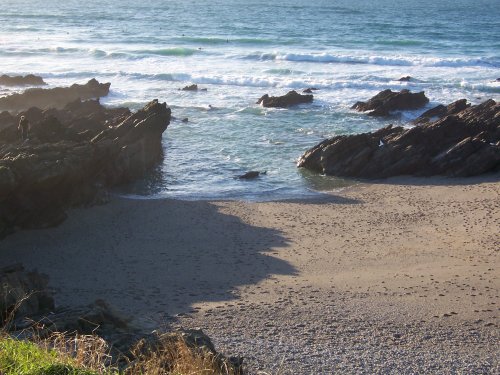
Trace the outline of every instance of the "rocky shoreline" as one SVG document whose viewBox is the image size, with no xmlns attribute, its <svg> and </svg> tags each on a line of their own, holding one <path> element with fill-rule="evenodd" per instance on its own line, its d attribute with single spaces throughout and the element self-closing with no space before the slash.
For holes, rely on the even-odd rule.
<svg viewBox="0 0 500 375">
<path fill-rule="evenodd" d="M 472 106 L 463 99 L 446 106 L 441 105 L 424 113 L 413 122 L 417 125 L 409 129 L 399 126 L 390 125 L 371 133 L 338 136 L 325 140 L 302 155 L 298 162 L 298 166 L 328 175 L 359 178 L 377 179 L 403 175 L 424 176 L 444 175 L 455 177 L 468 177 L 498 171 L 500 167 L 500 104 L 492 100 L 488 100 L 478 105 Z M 398 94 L 386 90 L 371 99 L 368 105 L 356 103 L 355 107 L 361 111 L 372 110 L 367 115 L 389 115 L 391 111 L 415 107 L 417 102 L 423 105 L 429 100 L 421 93 L 415 94 L 417 99 L 405 90 Z"/>
<path fill-rule="evenodd" d="M 134 114 L 125 108 L 107 109 L 96 100 L 83 101 L 79 98 L 69 102 L 61 109 L 55 109 L 60 103 L 59 93 L 54 97 L 54 92 L 77 92 L 73 95 L 87 94 L 98 97 L 101 89 L 107 91 L 110 84 L 101 84 L 96 81 L 81 90 L 82 86 L 74 85 L 69 88 L 41 90 L 37 101 L 49 104 L 50 108 L 44 110 L 36 107 L 24 108 L 33 104 L 29 99 L 23 107 L 16 103 L 15 107 L 24 109 L 16 115 L 6 112 L 0 113 L 0 239 L 18 228 L 24 229 L 45 228 L 58 224 L 65 219 L 67 208 L 75 206 L 93 204 L 106 199 L 106 192 L 109 187 L 143 177 L 162 157 L 162 134 L 170 123 L 171 111 L 167 104 L 153 100 Z M 31 124 L 30 140 L 20 141 L 17 126 L 20 116 L 25 116 Z M 66 99 L 72 99 L 72 94 L 65 95 Z M 13 94 L 21 98 L 26 94 Z"/>
<path fill-rule="evenodd" d="M 23 241 L 15 234 L 16 230 L 54 227 L 65 221 L 68 208 L 108 202 L 107 189 L 141 177 L 162 159 L 162 136 L 172 118 L 169 106 L 155 99 L 133 114 L 126 108 L 105 108 L 97 99 L 109 91 L 109 85 L 92 80 L 88 84 L 54 89 L 29 89 L 24 93 L 0 98 L 0 105 L 11 110 L 0 113 L 0 238 L 12 245 L 4 259 L 20 258 L 54 272 L 59 293 L 69 300 L 100 293 L 124 302 L 136 316 L 161 313 L 172 327 L 203 326 L 226 352 L 240 351 L 254 371 L 288 369 L 306 372 L 325 369 L 353 372 L 369 369 L 403 370 L 407 353 L 418 353 L 409 368 L 426 371 L 471 367 L 480 374 L 496 367 L 491 361 L 497 321 L 489 305 L 495 290 L 485 287 L 479 299 L 482 310 L 464 309 L 460 324 L 442 326 L 433 319 L 452 318 L 463 312 L 448 300 L 441 311 L 433 305 L 416 314 L 411 310 L 415 291 L 401 292 L 401 280 L 390 283 L 386 264 L 378 268 L 365 258 L 367 248 L 376 260 L 391 257 L 408 244 L 402 242 L 401 231 L 412 228 L 417 239 L 425 237 L 429 249 L 456 246 L 464 257 L 470 250 L 447 231 L 453 221 L 443 229 L 437 224 L 450 218 L 444 197 L 450 192 L 437 189 L 432 201 L 425 201 L 426 192 L 418 192 L 420 202 L 407 201 L 412 187 L 373 187 L 367 194 L 351 191 L 337 201 L 334 197 L 318 207 L 304 202 L 267 204 L 221 203 L 214 209 L 212 203 L 187 207 L 187 202 L 143 204 L 116 202 L 95 217 L 65 224 L 54 230 L 60 241 L 55 249 L 42 238 Z M 390 125 L 373 133 L 334 137 L 305 152 L 298 165 L 324 174 L 375 179 L 400 175 L 429 176 L 433 175 L 472 176 L 500 170 L 500 105 L 492 100 L 473 106 L 461 99 L 447 106 L 439 106 L 422 114 L 410 129 Z M 57 308 L 47 288 L 47 278 L 35 272 L 26 274 L 20 264 L 0 269 L 0 281 L 16 293 L 0 297 L 0 310 L 11 312 L 16 298 L 31 291 L 42 292 L 30 297 L 17 316 L 12 331 L 21 336 L 20 330 L 31 327 L 25 317 L 48 323 L 47 331 L 62 329 L 87 334 L 98 326 L 102 336 L 121 353 L 129 349 L 132 342 L 142 338 L 155 340 L 100 298 L 88 306 Z M 389 116 L 395 111 L 424 106 L 429 101 L 423 93 L 384 91 L 366 103 L 354 105 L 368 115 Z M 412 256 L 416 268 L 408 272 L 412 278 L 424 277 L 433 288 L 435 270 L 420 267 L 441 259 L 442 253 L 429 255 L 419 247 Z M 285 107 L 312 102 L 313 97 L 292 91 L 281 97 L 262 96 L 259 103 L 268 107 Z M 458 191 L 461 195 L 455 204 L 471 216 L 470 222 L 492 224 L 469 204 L 467 191 Z M 217 356 L 209 337 L 199 331 L 186 330 L 186 341 L 203 344 Z M 31 123 L 30 140 L 20 141 L 17 126 L 22 115 Z M 408 321 L 384 317 L 394 303 L 413 317 Z M 82 249 L 80 232 L 91 238 L 96 222 L 105 235 Z M 469 282 L 472 268 L 463 276 L 438 274 L 445 283 Z M 427 238 L 429 230 L 422 219 L 425 215 L 439 218 L 435 225 L 441 232 Z M 460 346 L 463 337 L 475 342 L 476 354 L 470 355 Z M 496 186 L 473 190 L 478 194 L 486 193 L 484 210 Z M 427 298 L 428 289 L 408 284 L 407 289 L 418 289 L 418 298 Z M 249 179 L 265 176 L 265 172 L 251 171 L 238 178 Z M 489 320 L 475 323 L 468 317 L 471 311 Z M 366 274 L 380 277 L 365 283 L 359 283 L 359 277 Z M 482 232 L 467 222 L 462 225 L 480 237 Z M 485 233 L 481 243 L 491 247 L 492 234 Z M 357 288 L 334 289 L 346 280 Z M 432 303 L 449 291 L 442 286 Z M 35 255 L 25 243 L 41 246 Z M 229 362 L 241 367 L 241 358 L 235 357 Z M 81 285 L 73 283 L 74 274 L 79 273 Z M 488 264 L 492 251 L 481 255 Z M 384 194 L 390 190 L 395 194 L 392 201 Z M 446 339 L 459 349 L 449 350 Z M 491 269 L 483 267 L 489 281 Z M 390 355 L 392 363 L 383 362 L 386 355 Z M 50 322 L 42 316 L 51 311 Z M 362 216 L 366 206 L 372 214 Z M 380 212 L 383 220 L 373 221 Z M 403 262 L 394 268 L 398 274 Z M 350 262 L 354 253 L 358 263 Z M 379 307 L 382 298 L 389 302 Z M 384 243 L 389 234 L 392 242 Z M 386 293 L 390 287 L 393 299 Z M 288 363 L 279 364 L 286 356 Z"/>
</svg>

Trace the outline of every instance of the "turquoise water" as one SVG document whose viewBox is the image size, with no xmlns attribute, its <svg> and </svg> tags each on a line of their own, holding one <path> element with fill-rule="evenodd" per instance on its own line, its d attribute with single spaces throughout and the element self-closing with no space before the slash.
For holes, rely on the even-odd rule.
<svg viewBox="0 0 500 375">
<path fill-rule="evenodd" d="M 284 2 L 225 0 L 148 1 L 114 0 L 90 1 L 84 5 L 79 1 L 2 0 L 0 15 L 0 73 L 13 74 L 39 73 L 52 86 L 84 82 L 93 77 L 112 83 L 110 96 L 102 101 L 110 106 L 124 105 L 137 108 L 157 97 L 171 106 L 175 117 L 191 119 L 187 124 L 174 120 L 164 135 L 165 157 L 164 164 L 144 182 L 131 188 L 132 193 L 190 199 L 219 198 L 256 200 L 301 197 L 346 184 L 340 180 L 312 175 L 295 168 L 295 160 L 307 149 L 328 136 L 373 130 L 386 125 L 389 121 L 372 119 L 348 109 L 354 102 L 366 99 L 386 88 L 424 90 L 431 101 L 428 107 L 465 97 L 475 104 L 488 98 L 500 99 L 500 47 L 500 2 L 496 0 L 462 1 L 411 1 L 367 0 L 353 1 L 295 0 Z M 280 95 L 291 89 L 301 90 L 307 87 L 318 87 L 313 104 L 286 110 L 263 109 L 254 102 L 263 94 Z M 268 174 L 254 181 L 242 181 L 232 178 L 249 170 L 265 170 Z M 207 92 L 190 93 L 177 90 L 191 82 L 207 88 Z M 416 111 L 398 114 L 390 122 L 404 123 L 420 113 Z M 397 82 L 402 75 L 410 75 L 416 79 L 411 82 Z M 7 94 L 9 88 L 0 87 L 0 94 Z"/>
</svg>

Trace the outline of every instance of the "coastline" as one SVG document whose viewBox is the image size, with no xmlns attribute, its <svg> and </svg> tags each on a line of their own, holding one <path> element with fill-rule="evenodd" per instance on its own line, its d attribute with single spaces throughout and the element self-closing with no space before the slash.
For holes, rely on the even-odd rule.
<svg viewBox="0 0 500 375">
<path fill-rule="evenodd" d="M 495 270 L 498 266 L 498 237 L 500 184 L 498 174 L 464 179 L 428 178 L 397 178 L 360 184 L 317 199 L 272 202 L 137 200 L 114 197 L 108 205 L 70 210 L 68 219 L 57 228 L 17 232 L 0 242 L 0 264 L 22 262 L 28 270 L 35 268 L 49 275 L 58 305 L 82 305 L 101 298 L 134 317 L 135 322 L 149 329 L 178 326 L 203 328 L 223 352 L 245 356 L 251 369 L 284 370 L 302 373 L 337 370 L 342 372 L 411 371 L 469 370 L 480 373 L 498 370 L 498 298 L 500 282 Z"/>
</svg>

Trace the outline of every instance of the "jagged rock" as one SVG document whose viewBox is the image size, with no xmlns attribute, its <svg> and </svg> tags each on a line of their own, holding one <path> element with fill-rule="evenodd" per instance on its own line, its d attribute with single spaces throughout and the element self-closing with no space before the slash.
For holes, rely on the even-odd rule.
<svg viewBox="0 0 500 375">
<path fill-rule="evenodd" d="M 53 108 L 45 110 L 33 107 L 25 111 L 20 112 L 17 116 L 13 116 L 7 111 L 0 113 L 0 142 L 6 142 L 13 143 L 19 140 L 20 136 L 17 126 L 21 115 L 24 115 L 28 120 L 31 126 L 30 139 L 46 142 L 55 142 L 63 139 L 72 140 L 78 140 L 82 139 L 89 140 L 105 129 L 110 126 L 114 126 L 130 115 L 130 111 L 126 108 L 105 108 L 99 103 L 99 99 L 83 101 L 79 99 L 69 103 L 62 109 L 57 109 Z M 57 131 L 50 136 L 44 132 L 48 121 L 56 125 Z M 57 126 L 56 121 L 63 125 Z M 49 126 L 54 131 L 54 127 Z"/>
<path fill-rule="evenodd" d="M 439 105 L 425 112 L 412 122 L 415 124 L 421 124 L 426 123 L 432 120 L 436 120 L 444 117 L 450 115 L 455 114 L 471 106 L 468 104 L 466 99 L 461 99 L 452 103 L 447 106 Z"/>
<path fill-rule="evenodd" d="M 366 133 L 355 135 L 339 136 L 326 140 L 309 150 L 299 159 L 298 166 L 329 175 L 363 178 L 383 178 L 400 175 L 428 176 L 435 175 L 462 176 L 471 176 L 499 170 L 500 166 L 500 105 L 491 99 L 479 105 L 468 107 L 457 113 L 432 122 L 409 129 L 389 126 L 372 133 Z"/>
<path fill-rule="evenodd" d="M 311 87 L 312 88 L 307 88 L 302 91 L 303 93 L 307 93 L 310 94 L 314 91 L 320 90 L 319 89 Z"/>
<path fill-rule="evenodd" d="M 35 271 L 27 273 L 21 264 L 15 264 L 0 269 L 0 326 L 13 323 L 14 319 L 27 316 L 34 315 L 49 311 L 54 308 L 54 301 L 51 294 L 47 289 L 48 281 L 48 277 Z"/>
<path fill-rule="evenodd" d="M 273 107 L 284 108 L 296 105 L 305 103 L 309 103 L 313 101 L 313 95 L 302 95 L 293 90 L 289 92 L 285 95 L 276 97 L 271 97 L 267 94 L 263 95 L 257 102 L 256 104 L 260 104 L 264 107 Z"/>
<path fill-rule="evenodd" d="M 420 108 L 426 105 L 429 101 L 424 92 L 412 93 L 408 90 L 404 89 L 399 92 L 394 92 L 388 89 L 379 93 L 373 97 L 367 102 L 356 102 L 351 108 L 361 112 L 368 112 L 367 114 L 371 116 L 388 116 L 392 111 L 416 109 Z"/>
<path fill-rule="evenodd" d="M 398 81 L 403 82 L 407 82 L 411 80 L 413 78 L 410 76 L 402 76 L 404 77 L 400 77 L 398 80 Z"/>
<path fill-rule="evenodd" d="M 75 84 L 69 87 L 58 87 L 50 89 L 34 88 L 27 89 L 22 93 L 16 93 L 0 98 L 0 110 L 7 110 L 16 112 L 24 110 L 31 107 L 37 107 L 43 109 L 50 108 L 63 108 L 65 105 L 78 99 L 89 99 L 102 97 L 108 95 L 109 91 L 110 83 L 99 83 L 96 79 L 91 79 L 85 85 Z"/>
<path fill-rule="evenodd" d="M 198 87 L 197 84 L 194 84 L 186 86 L 181 89 L 183 91 L 198 91 Z"/>
<path fill-rule="evenodd" d="M 42 77 L 33 75 L 34 74 L 29 74 L 25 76 L 12 76 L 4 75 L 0 76 L 0 85 L 9 86 L 37 86 L 46 85 Z"/>
<path fill-rule="evenodd" d="M 100 123 L 89 120 L 92 130 L 82 131 L 83 123 L 76 126 L 70 110 L 65 111 L 47 112 L 29 111 L 31 117 L 40 116 L 43 120 L 33 123 L 29 142 L 2 142 L 7 131 L 16 132 L 10 128 L 0 131 L 0 175 L 3 179 L 0 183 L 0 239 L 16 228 L 44 228 L 57 225 L 66 218 L 65 210 L 69 207 L 96 203 L 106 196 L 105 191 L 107 187 L 133 180 L 142 176 L 162 157 L 162 134 L 169 124 L 171 112 L 167 105 L 154 100 L 136 113 L 132 114 L 123 109 L 110 110 L 102 109 L 104 113 Z M 65 124 L 58 118 L 65 119 Z"/>
</svg>

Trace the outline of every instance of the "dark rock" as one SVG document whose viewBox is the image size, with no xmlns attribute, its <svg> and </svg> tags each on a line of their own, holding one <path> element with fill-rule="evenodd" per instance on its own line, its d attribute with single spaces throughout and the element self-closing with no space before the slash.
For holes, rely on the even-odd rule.
<svg viewBox="0 0 500 375">
<path fill-rule="evenodd" d="M 27 273 L 21 264 L 15 264 L 0 269 L 0 327 L 6 324 L 13 325 L 15 319 L 22 317 L 35 315 L 43 312 L 47 312 L 54 309 L 54 301 L 51 294 L 47 289 L 48 281 L 48 277 L 35 271 Z"/>
<path fill-rule="evenodd" d="M 183 91 L 198 91 L 198 87 L 197 84 L 194 84 L 186 86 L 181 89 Z"/>
<path fill-rule="evenodd" d="M 366 114 L 373 116 L 388 116 L 392 111 L 417 109 L 426 105 L 430 100 L 425 96 L 424 92 L 412 93 L 408 90 L 404 89 L 399 92 L 394 92 L 389 89 L 387 89 L 374 96 L 367 102 L 358 102 L 351 107 L 361 112 L 371 111 Z"/>
<path fill-rule="evenodd" d="M 239 179 L 254 179 L 260 176 L 260 175 L 264 175 L 268 172 L 264 171 L 265 172 L 257 171 L 249 171 L 242 175 L 238 176 Z"/>
<path fill-rule="evenodd" d="M 7 128 L 0 132 L 0 227 L 0 239 L 16 228 L 44 228 L 57 225 L 66 218 L 65 210 L 71 206 L 96 204 L 106 198 L 106 188 L 141 177 L 162 157 L 162 134 L 169 124 L 171 112 L 167 105 L 154 100 L 136 113 L 132 114 L 122 109 L 113 110 L 101 109 L 104 114 L 100 121 L 88 120 L 92 130 L 77 132 L 74 119 L 64 111 L 48 111 L 49 117 L 41 115 L 42 121 L 32 123 L 32 133 L 30 141 L 22 143 L 5 141 L 6 133 L 14 130 Z M 70 128 L 58 118 L 69 120 Z M 40 114 L 35 111 L 30 111 L 32 118 Z M 78 131 L 84 128 L 83 123 L 78 126 Z"/>
<path fill-rule="evenodd" d="M 267 94 L 263 95 L 257 102 L 256 104 L 260 104 L 264 107 L 274 107 L 285 108 L 296 105 L 305 103 L 309 103 L 313 101 L 313 95 L 302 95 L 294 91 L 289 91 L 286 95 L 275 97 L 271 97 Z"/>
<path fill-rule="evenodd" d="M 12 76 L 4 75 L 0 76 L 0 85 L 9 86 L 37 86 L 46 85 L 42 77 L 33 75 L 34 74 L 30 74 L 25 76 Z"/>
<path fill-rule="evenodd" d="M 413 121 L 414 124 L 421 124 L 426 123 L 432 120 L 434 121 L 449 115 L 455 114 L 462 111 L 470 106 L 470 104 L 468 104 L 466 99 L 461 99 L 452 103 L 447 106 L 439 105 L 423 113 L 423 114 Z"/>
<path fill-rule="evenodd" d="M 413 78 L 410 76 L 404 76 L 400 78 L 399 77 L 398 81 L 403 82 L 407 82 L 411 80 Z"/>
<path fill-rule="evenodd" d="M 400 175 L 428 176 L 435 175 L 460 176 L 466 177 L 500 170 L 500 105 L 491 99 L 479 105 L 467 107 L 459 112 L 435 121 L 408 129 L 389 126 L 372 133 L 335 137 L 324 141 L 306 152 L 299 160 L 298 166 L 329 175 L 362 178 L 383 178 Z"/>
<path fill-rule="evenodd" d="M 181 122 L 186 123 L 190 120 L 186 117 L 182 119 Z"/>
<path fill-rule="evenodd" d="M 59 87 L 50 89 L 32 88 L 26 90 L 22 93 L 15 93 L 5 97 L 0 98 L 0 110 L 7 110 L 16 112 L 24 110 L 31 107 L 37 107 L 43 109 L 50 108 L 62 108 L 69 103 L 79 99 L 89 99 L 102 97 L 108 95 L 109 91 L 110 83 L 99 83 L 96 79 L 92 79 L 83 85 L 75 84 L 69 87 Z"/>
<path fill-rule="evenodd" d="M 20 113 L 16 116 L 12 116 L 9 112 L 5 111 L 0 114 L 0 142 L 8 142 L 12 143 L 18 141 L 20 136 L 17 126 L 19 122 L 20 115 L 24 115 L 28 120 L 31 126 L 30 139 L 36 139 L 43 142 L 56 142 L 62 139 L 73 140 L 89 140 L 108 127 L 116 125 L 130 115 L 130 111 L 126 108 L 106 108 L 101 105 L 98 100 L 91 100 L 83 101 L 79 99 L 69 103 L 62 109 L 57 109 L 53 108 L 44 110 L 34 107 Z M 56 124 L 57 121 L 64 126 L 55 126 L 58 128 L 57 137 L 47 137 L 47 134 L 42 129 L 46 129 L 47 121 Z"/>
<path fill-rule="evenodd" d="M 314 91 L 316 91 L 319 89 L 315 88 L 310 87 L 312 88 L 307 88 L 302 91 L 303 93 L 307 93 L 310 94 Z"/>
</svg>

